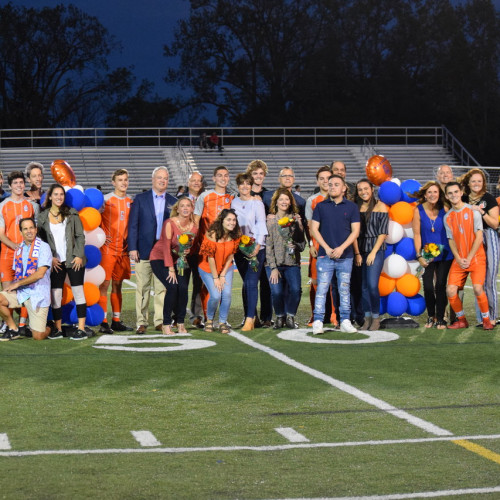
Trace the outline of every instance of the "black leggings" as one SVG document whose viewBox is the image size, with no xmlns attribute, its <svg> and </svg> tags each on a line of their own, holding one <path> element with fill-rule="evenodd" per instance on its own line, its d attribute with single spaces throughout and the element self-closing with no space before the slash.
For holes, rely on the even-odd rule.
<svg viewBox="0 0 500 500">
<path fill-rule="evenodd" d="M 443 260 L 438 262 L 434 261 L 429 263 L 422 277 L 424 289 L 424 294 L 428 315 L 430 317 L 436 317 L 437 321 L 443 321 L 445 309 L 448 302 L 446 293 L 447 279 L 449 271 L 451 266 L 452 260 Z"/>
<path fill-rule="evenodd" d="M 61 269 L 58 271 L 54 268 L 51 273 L 51 302 L 54 321 L 62 319 L 62 309 L 61 307 L 63 286 L 65 281 L 66 275 L 68 275 L 76 305 L 77 317 L 80 318 L 86 318 L 86 309 L 87 309 L 83 286 L 85 271 L 85 267 L 82 267 L 77 271 L 71 268 L 67 268 L 65 262 L 61 262 Z"/>
</svg>

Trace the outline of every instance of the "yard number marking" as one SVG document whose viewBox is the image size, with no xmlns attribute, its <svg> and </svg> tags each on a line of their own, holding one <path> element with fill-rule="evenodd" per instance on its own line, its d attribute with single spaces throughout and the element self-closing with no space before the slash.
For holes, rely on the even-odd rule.
<svg viewBox="0 0 500 500">
<path fill-rule="evenodd" d="M 299 342 L 318 343 L 343 344 L 361 344 L 393 341 L 399 339 L 399 335 L 392 332 L 382 331 L 358 331 L 358 333 L 366 336 L 366 338 L 350 340 L 338 339 L 327 339 L 321 336 L 310 336 L 311 330 L 309 329 L 297 329 L 295 330 L 290 330 L 281 332 L 277 335 L 280 339 Z"/>
<path fill-rule="evenodd" d="M 98 349 L 102 349 L 122 351 L 147 352 L 161 352 L 200 349 L 210 347 L 216 345 L 215 342 L 207 340 L 179 338 L 162 335 L 132 335 L 128 336 L 118 335 L 104 335 L 97 339 L 93 347 Z M 150 344 L 174 344 L 167 347 L 151 347 Z M 148 347 L 142 346 L 140 344 L 148 344 Z M 189 334 L 184 334 L 183 337 L 190 336 Z"/>
</svg>

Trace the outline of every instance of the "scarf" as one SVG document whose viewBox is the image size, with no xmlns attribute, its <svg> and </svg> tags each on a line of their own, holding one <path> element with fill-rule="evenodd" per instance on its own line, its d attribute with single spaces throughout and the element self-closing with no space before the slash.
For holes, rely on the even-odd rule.
<svg viewBox="0 0 500 500">
<path fill-rule="evenodd" d="M 37 270 L 38 266 L 38 260 L 40 253 L 40 249 L 42 241 L 38 236 L 32 243 L 29 252 L 28 260 L 25 272 L 23 276 L 23 263 L 22 261 L 23 245 L 18 248 L 15 253 L 15 276 L 14 281 L 18 281 L 24 278 L 33 274 Z"/>
</svg>

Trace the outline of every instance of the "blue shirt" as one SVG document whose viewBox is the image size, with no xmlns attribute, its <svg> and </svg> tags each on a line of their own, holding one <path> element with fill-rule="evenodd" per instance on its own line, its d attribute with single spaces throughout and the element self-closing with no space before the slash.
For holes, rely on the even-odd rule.
<svg viewBox="0 0 500 500">
<path fill-rule="evenodd" d="M 324 240 L 331 248 L 335 248 L 343 244 L 350 235 L 352 231 L 351 224 L 360 222 L 360 215 L 358 206 L 354 203 L 344 198 L 338 204 L 329 198 L 317 204 L 313 212 L 312 219 L 320 224 L 319 231 Z M 353 249 L 351 244 L 344 251 L 340 258 L 353 258 Z M 321 245 L 318 253 L 318 257 L 326 256 L 325 250 Z"/>
<path fill-rule="evenodd" d="M 52 253 L 49 245 L 42 240 L 39 253 L 37 268 L 44 266 L 48 268 L 42 278 L 31 284 L 21 287 L 16 290 L 17 294 L 17 300 L 22 305 L 26 300 L 31 299 L 31 304 L 34 309 L 41 307 L 49 307 L 51 304 L 50 290 L 51 292 L 50 271 L 52 263 Z M 31 245 L 26 245 L 23 240 L 22 247 L 22 254 L 23 274 L 25 273 Z M 15 262 L 13 268 L 15 270 Z"/>
<path fill-rule="evenodd" d="M 444 218 L 446 214 L 444 208 L 441 208 L 436 219 L 433 221 L 429 218 L 422 205 L 418 205 L 418 207 L 420 218 L 420 230 L 422 249 L 426 244 L 431 243 L 439 244 L 443 245 L 443 251 L 439 256 L 434 258 L 435 263 L 442 260 L 450 260 L 454 258 L 450 248 L 444 224 Z"/>
<path fill-rule="evenodd" d="M 157 223 L 156 240 L 159 240 L 160 238 L 163 225 L 163 219 L 165 207 L 165 203 L 166 199 L 165 193 L 161 195 L 156 194 L 153 189 L 152 193 L 154 204 Z"/>
</svg>

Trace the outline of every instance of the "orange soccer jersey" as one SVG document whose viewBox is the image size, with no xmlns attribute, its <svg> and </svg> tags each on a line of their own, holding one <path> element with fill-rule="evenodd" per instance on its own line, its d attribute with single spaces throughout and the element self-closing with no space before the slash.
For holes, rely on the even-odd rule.
<svg viewBox="0 0 500 500">
<path fill-rule="evenodd" d="M 312 219 L 312 215 L 315 208 L 317 204 L 325 200 L 325 196 L 321 195 L 320 192 L 312 195 L 307 199 L 306 204 L 305 213 L 308 224 Z M 315 280 L 317 279 L 316 262 L 318 260 L 310 255 L 309 258 L 309 277 Z M 311 236 L 311 240 L 316 250 L 319 250 L 319 245 L 317 241 Z"/>
<path fill-rule="evenodd" d="M 5 234 L 8 239 L 17 244 L 22 242 L 22 236 L 18 226 L 19 222 L 22 218 L 35 217 L 35 210 L 33 204 L 26 199 L 21 199 L 16 201 L 9 197 L 4 200 L 0 205 L 0 227 L 4 228 Z M 5 245 L 1 245 L 0 264 L 1 281 L 12 281 L 14 274 L 12 269 L 14 256 L 14 250 Z"/>
<path fill-rule="evenodd" d="M 101 226 L 106 235 L 106 242 L 101 248 L 101 253 L 104 255 L 108 254 L 117 255 L 124 253 L 127 249 L 127 245 L 128 225 L 130 209 L 132 201 L 128 196 L 121 198 L 112 193 L 108 193 L 104 198 L 104 202 Z"/>
<path fill-rule="evenodd" d="M 201 216 L 199 227 L 199 231 L 200 239 L 204 233 L 205 234 L 209 227 L 216 219 L 223 209 L 230 209 L 232 200 L 233 200 L 234 196 L 229 194 L 219 194 L 212 190 L 207 190 L 200 195 L 196 202 L 195 210 L 194 214 Z"/>
</svg>

